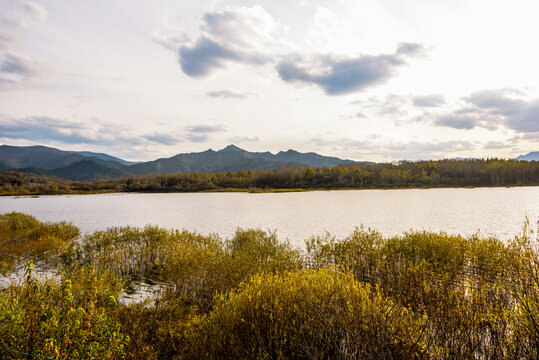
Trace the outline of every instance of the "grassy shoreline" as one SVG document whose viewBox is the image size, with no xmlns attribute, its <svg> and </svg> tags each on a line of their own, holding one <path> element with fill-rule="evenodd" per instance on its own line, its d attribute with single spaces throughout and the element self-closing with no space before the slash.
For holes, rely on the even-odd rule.
<svg viewBox="0 0 539 360">
<path fill-rule="evenodd" d="M 258 188 L 251 188 L 247 189 L 239 188 L 226 188 L 199 190 L 183 191 L 178 190 L 174 191 L 150 191 L 146 190 L 136 191 L 117 191 L 111 190 L 89 191 L 74 191 L 64 192 L 60 191 L 52 193 L 48 191 L 44 192 L 38 192 L 16 191 L 0 193 L 0 196 L 33 197 L 55 195 L 82 195 L 105 194 L 154 194 L 161 193 L 165 194 L 170 193 L 246 193 L 253 194 L 276 193 L 303 192 L 326 191 L 341 191 L 364 190 L 396 190 L 429 189 L 465 189 L 488 188 L 508 188 L 535 187 L 539 186 L 539 184 L 515 184 L 511 185 L 464 185 L 460 186 L 452 185 L 426 185 L 388 186 L 368 187 L 354 188 L 350 187 L 336 188 L 297 188 L 293 189 L 285 188 L 270 189 Z"/>
</svg>

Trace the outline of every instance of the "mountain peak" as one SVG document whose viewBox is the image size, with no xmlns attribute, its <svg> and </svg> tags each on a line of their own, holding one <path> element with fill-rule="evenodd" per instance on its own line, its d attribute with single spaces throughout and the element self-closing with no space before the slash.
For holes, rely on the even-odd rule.
<svg viewBox="0 0 539 360">
<path fill-rule="evenodd" d="M 232 144 L 231 144 L 219 151 L 226 151 L 230 152 L 232 151 L 236 152 L 241 151 L 246 151 L 244 150 Z"/>
</svg>

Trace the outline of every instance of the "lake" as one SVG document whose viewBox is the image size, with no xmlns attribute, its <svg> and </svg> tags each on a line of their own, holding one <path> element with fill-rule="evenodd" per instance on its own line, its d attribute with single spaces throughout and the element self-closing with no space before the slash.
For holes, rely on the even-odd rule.
<svg viewBox="0 0 539 360">
<path fill-rule="evenodd" d="M 506 239 L 520 233 L 526 216 L 534 223 L 539 219 L 539 187 L 516 187 L 512 188 L 458 188 L 374 190 L 348 190 L 276 193 L 182 193 L 140 194 L 131 193 L 26 197 L 0 197 L 0 213 L 15 211 L 31 214 L 42 221 L 68 221 L 79 227 L 84 234 L 114 226 L 142 226 L 150 224 L 167 228 L 186 229 L 204 234 L 216 233 L 223 237 L 231 237 L 237 227 L 276 230 L 280 239 L 288 239 L 293 244 L 301 246 L 304 240 L 313 235 L 323 235 L 326 231 L 340 238 L 349 235 L 356 226 L 363 225 L 377 230 L 386 235 L 395 235 L 411 230 L 428 230 L 467 235 L 479 232 L 484 235 L 493 235 Z"/>
</svg>

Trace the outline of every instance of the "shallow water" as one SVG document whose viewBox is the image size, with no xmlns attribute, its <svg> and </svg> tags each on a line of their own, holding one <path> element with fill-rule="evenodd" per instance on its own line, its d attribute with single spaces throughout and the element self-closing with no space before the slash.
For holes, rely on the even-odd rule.
<svg viewBox="0 0 539 360">
<path fill-rule="evenodd" d="M 79 227 L 84 234 L 114 226 L 143 226 L 150 224 L 168 228 L 186 229 L 204 234 L 216 233 L 223 237 L 231 237 L 237 227 L 276 230 L 280 239 L 288 239 L 291 243 L 301 246 L 304 240 L 313 235 L 323 235 L 326 231 L 338 237 L 348 236 L 356 226 L 364 225 L 380 231 L 385 235 L 395 235 L 412 229 L 417 230 L 445 231 L 449 233 L 466 235 L 478 232 L 485 235 L 493 235 L 506 239 L 520 233 L 526 216 L 534 223 L 539 219 L 539 187 L 517 187 L 513 188 L 466 188 L 324 191 L 281 193 L 236 193 L 114 194 L 25 197 L 0 197 L 0 213 L 15 211 L 31 214 L 42 221 L 68 221 Z"/>
</svg>

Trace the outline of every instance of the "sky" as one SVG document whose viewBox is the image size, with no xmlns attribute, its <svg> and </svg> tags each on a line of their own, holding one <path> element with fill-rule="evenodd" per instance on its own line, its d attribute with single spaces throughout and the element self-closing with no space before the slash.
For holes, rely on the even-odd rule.
<svg viewBox="0 0 539 360">
<path fill-rule="evenodd" d="M 0 145 L 45 145 L 67 150 L 86 150 L 106 153 L 130 160 L 151 160 L 181 153 L 220 149 L 232 143 L 248 151 L 299 150 L 361 161 L 388 161 L 469 157 L 510 158 L 539 149 L 539 48 L 537 44 L 539 3 L 535 1 L 467 0 L 264 0 L 260 1 L 74 0 L 0 0 Z"/>
</svg>

